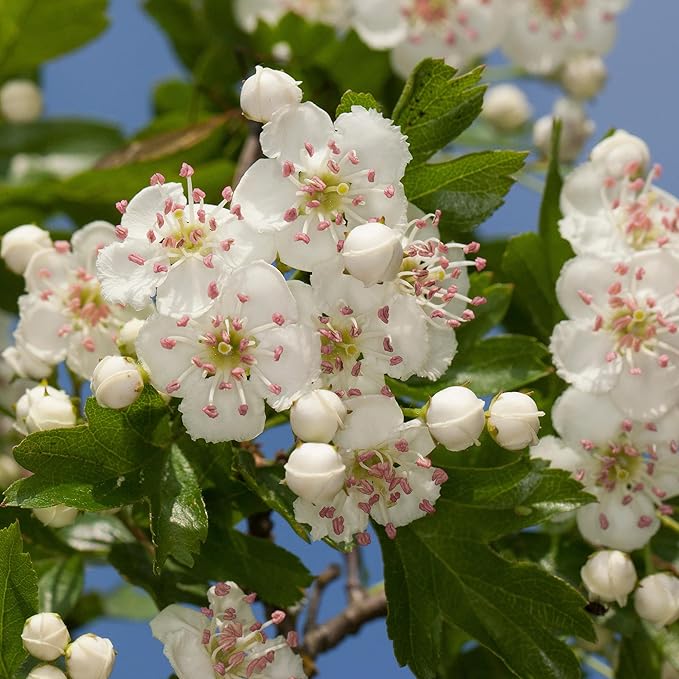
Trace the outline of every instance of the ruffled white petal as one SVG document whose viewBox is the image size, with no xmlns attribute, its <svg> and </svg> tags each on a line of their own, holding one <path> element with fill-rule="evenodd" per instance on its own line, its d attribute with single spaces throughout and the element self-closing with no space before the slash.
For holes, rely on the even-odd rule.
<svg viewBox="0 0 679 679">
<path fill-rule="evenodd" d="M 156 213 L 164 213 L 165 201 L 169 199 L 174 203 L 182 205 L 186 204 L 182 185 L 178 183 L 168 183 L 145 187 L 130 200 L 125 212 L 121 218 L 121 226 L 128 230 L 129 237 L 145 240 L 147 231 L 156 224 Z"/>
<path fill-rule="evenodd" d="M 599 311 L 608 307 L 608 288 L 620 278 L 613 272 L 613 263 L 591 256 L 578 256 L 565 263 L 557 280 L 556 291 L 558 301 L 565 313 L 572 319 L 589 319 L 593 320 Z M 587 304 L 580 296 L 580 291 L 592 296 L 591 304 Z"/>
<path fill-rule="evenodd" d="M 344 427 L 339 430 L 335 438 L 335 443 L 339 446 L 348 450 L 365 450 L 378 447 L 393 439 L 396 432 L 403 423 L 403 414 L 395 399 L 379 395 L 370 395 L 353 398 L 347 401 L 346 405 L 350 412 L 345 420 Z"/>
<path fill-rule="evenodd" d="M 157 288 L 156 301 L 156 307 L 159 313 L 169 316 L 179 318 L 185 315 L 198 315 L 204 313 L 213 302 L 208 293 L 208 289 L 211 283 L 216 283 L 223 273 L 215 268 L 206 268 L 201 257 L 187 257 L 174 264 Z"/>
</svg>

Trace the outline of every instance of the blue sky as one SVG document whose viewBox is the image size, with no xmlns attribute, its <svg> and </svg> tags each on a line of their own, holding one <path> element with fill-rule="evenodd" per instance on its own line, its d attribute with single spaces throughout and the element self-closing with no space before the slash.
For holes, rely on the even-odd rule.
<svg viewBox="0 0 679 679">
<path fill-rule="evenodd" d="M 679 23 L 679 4 L 674 0 L 635 0 L 619 20 L 619 40 L 607 60 L 611 74 L 607 88 L 589 109 L 600 137 L 611 127 L 624 128 L 643 137 L 650 145 L 656 161 L 663 164 L 665 173 L 660 183 L 671 192 L 679 192 L 679 145 L 676 128 L 679 99 L 679 76 L 676 67 L 676 27 Z M 95 117 L 117 123 L 129 132 L 145 124 L 150 114 L 150 93 L 154 82 L 182 74 L 163 36 L 143 13 L 135 0 L 111 0 L 111 28 L 93 44 L 46 66 L 44 76 L 47 114 Z M 344 679 L 350 671 L 354 679 L 369 679 L 377 672 L 386 679 L 413 676 L 408 670 L 398 669 L 382 620 L 367 625 L 357 637 L 321 657 L 318 663 L 322 679 Z M 141 677 L 148 679 L 165 679 L 170 673 L 169 665 L 162 656 L 160 644 L 153 640 L 146 625 L 106 620 L 101 620 L 87 629 L 111 638 L 119 653 L 114 679 Z M 486 232 L 508 233 L 534 228 L 537 217 L 538 197 L 523 187 L 517 187 L 510 196 L 508 203 L 486 227 Z M 307 546 L 295 537 L 283 522 L 277 522 L 276 533 L 282 545 L 298 553 L 313 572 L 319 572 L 339 556 L 324 545 Z M 530 82 L 527 89 L 538 114 L 549 113 L 557 89 Z M 344 604 L 344 591 L 340 583 L 329 586 L 321 611 L 321 620 L 338 612 Z M 117 579 L 108 569 L 94 569 L 88 575 L 88 586 L 114 587 Z M 363 551 L 373 582 L 382 578 L 378 546 L 374 545 Z M 270 440 L 272 448 L 282 447 L 287 441 Z"/>
</svg>

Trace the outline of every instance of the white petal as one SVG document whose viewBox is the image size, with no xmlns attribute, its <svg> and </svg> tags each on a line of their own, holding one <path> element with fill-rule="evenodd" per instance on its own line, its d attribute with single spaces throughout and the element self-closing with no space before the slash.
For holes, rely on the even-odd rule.
<svg viewBox="0 0 679 679">
<path fill-rule="evenodd" d="M 266 679 L 302 679 L 306 676 L 304 672 L 303 663 L 301 656 L 295 653 L 286 645 L 278 648 L 275 652 L 274 662 L 266 668 Z M 269 646 L 278 645 L 282 640 L 282 636 L 268 641 L 263 648 L 264 651 Z"/>
<path fill-rule="evenodd" d="M 68 284 L 71 279 L 71 274 L 78 266 L 76 259 L 71 252 L 60 253 L 52 248 L 45 248 L 37 252 L 31 257 L 24 273 L 27 292 L 38 292 L 49 289 L 57 289 Z"/>
<path fill-rule="evenodd" d="M 295 240 L 294 236 L 299 233 L 303 224 L 303 218 L 287 226 L 282 230 L 276 233 L 275 240 L 280 260 L 288 266 L 304 271 L 313 271 L 326 265 L 337 269 L 340 261 L 335 240 L 329 230 L 336 228 L 333 224 L 326 230 L 318 231 L 316 225 L 318 220 L 312 216 L 310 220 L 312 224 L 307 233 L 310 239 L 309 243 Z M 343 238 L 344 230 L 339 231 L 339 238 Z"/>
<path fill-rule="evenodd" d="M 311 526 L 311 536 L 313 540 L 319 540 L 327 536 L 338 542 L 350 542 L 355 534 L 366 530 L 370 517 L 358 507 L 359 500 L 353 493 L 349 495 L 342 489 L 328 506 L 332 506 L 336 509 L 334 517 L 339 519 L 340 515 L 344 519 L 343 523 L 334 523 L 332 519 L 319 517 L 320 507 L 298 498 L 294 503 L 295 518 L 300 522 Z"/>
<path fill-rule="evenodd" d="M 61 308 L 34 295 L 22 295 L 19 299 L 20 320 L 17 331 L 30 352 L 34 354 L 41 360 L 54 365 L 65 358 L 68 344 L 68 337 L 59 333 L 60 329 L 69 324 L 70 319 Z"/>
<path fill-rule="evenodd" d="M 638 298 L 654 297 L 656 299 L 668 298 L 661 303 L 661 307 L 666 314 L 677 310 L 677 298 L 675 292 L 679 283 L 679 258 L 669 250 L 663 249 L 661 250 L 648 250 L 637 253 L 628 261 L 633 272 L 642 267 L 645 272 L 641 281 L 637 282 L 636 293 Z"/>
<path fill-rule="evenodd" d="M 104 356 L 119 355 L 118 348 L 111 331 L 99 325 L 90 329 L 86 335 L 82 333 L 72 334 L 70 337 L 67 360 L 68 367 L 82 378 L 89 381 L 97 364 Z M 94 343 L 94 349 L 90 351 L 85 349 L 82 343 L 86 338 Z"/>
<path fill-rule="evenodd" d="M 569 387 L 555 402 L 552 413 L 552 418 L 555 430 L 577 450 L 582 440 L 588 440 L 598 444 L 605 444 L 618 438 L 621 433 L 621 427 L 624 416 L 614 404 L 608 394 L 593 394 L 577 390 L 573 387 Z"/>
<path fill-rule="evenodd" d="M 395 399 L 379 395 L 371 395 L 353 398 L 347 401 L 346 405 L 350 412 L 345 420 L 344 427 L 339 430 L 334 440 L 337 445 L 348 450 L 364 450 L 378 447 L 393 439 L 395 431 L 399 429 L 403 423 L 403 414 Z"/>
<path fill-rule="evenodd" d="M 116 240 L 114 225 L 106 221 L 98 220 L 89 223 L 74 233 L 71 239 L 72 250 L 80 265 L 89 273 L 95 273 L 96 267 L 95 268 L 96 260 L 99 250 L 112 243 Z"/>
<path fill-rule="evenodd" d="M 185 315 L 198 315 L 204 313 L 214 301 L 208 295 L 209 284 L 217 281 L 221 272 L 214 268 L 209 268 L 204 265 L 202 258 L 194 257 L 187 257 L 173 265 L 162 282 L 157 287 L 156 306 L 159 313 L 178 318 Z"/>
<path fill-rule="evenodd" d="M 130 200 L 125 212 L 121 218 L 121 225 L 128 230 L 129 237 L 145 239 L 147 231 L 156 225 L 156 213 L 164 214 L 165 201 L 169 199 L 178 204 L 185 204 L 186 200 L 183 193 L 183 187 L 178 183 L 167 183 L 145 187 Z"/>
<path fill-rule="evenodd" d="M 379 50 L 394 47 L 405 39 L 407 34 L 407 23 L 402 13 L 400 3 L 393 0 L 373 0 L 369 2 L 362 0 L 352 0 L 353 7 L 352 26 L 361 38 L 369 47 Z"/>
<path fill-rule="evenodd" d="M 564 217 L 559 223 L 559 229 L 562 237 L 569 241 L 577 255 L 596 255 L 600 257 L 618 261 L 625 259 L 631 253 L 631 249 L 625 240 L 619 227 L 611 220 L 609 212 L 602 212 L 593 216 L 574 214 Z"/>
<path fill-rule="evenodd" d="M 403 438 L 409 443 L 409 452 L 401 455 L 407 455 L 409 460 L 414 464 L 420 456 L 427 457 L 434 449 L 436 445 L 425 423 L 420 420 L 414 419 L 403 424 L 396 434 L 398 438 Z"/>
<path fill-rule="evenodd" d="M 177 604 L 172 604 L 164 609 L 149 622 L 153 636 L 165 644 L 169 636 L 177 631 L 184 630 L 193 634 L 201 635 L 205 625 L 205 619 L 203 615 L 197 611 Z"/>
<path fill-rule="evenodd" d="M 412 71 L 419 62 L 428 57 L 439 58 L 445 58 L 449 52 L 449 48 L 440 38 L 430 33 L 425 33 L 416 40 L 408 39 L 395 46 L 391 53 L 390 58 L 392 66 L 395 72 L 405 79 L 409 77 Z"/>
<path fill-rule="evenodd" d="M 607 207 L 603 200 L 602 194 L 605 176 L 601 168 L 596 164 L 588 162 L 572 171 L 565 180 L 560 199 L 560 208 L 564 215 L 579 214 L 590 216 L 595 216 Z"/>
<path fill-rule="evenodd" d="M 593 321 L 597 313 L 597 309 L 607 309 L 609 295 L 607 291 L 611 284 L 617 282 L 620 278 L 613 270 L 614 266 L 611 262 L 595 257 L 583 255 L 569 260 L 564 264 L 556 284 L 556 292 L 558 300 L 565 313 L 572 319 L 589 319 Z M 588 305 L 579 295 L 580 291 L 593 296 L 592 303 Z"/>
<path fill-rule="evenodd" d="M 538 444 L 529 448 L 530 457 L 534 458 L 546 460 L 550 462 L 552 468 L 560 469 L 574 473 L 579 469 L 583 468 L 584 454 L 577 450 L 573 450 L 556 437 L 552 436 L 541 437 Z"/>
<path fill-rule="evenodd" d="M 244 219 L 240 220 L 223 208 L 217 209 L 213 206 L 205 205 L 205 209 L 209 218 L 214 217 L 217 224 L 216 230 L 211 234 L 210 243 L 217 242 L 221 244 L 226 238 L 233 241 L 228 251 L 224 251 L 221 247 L 217 248 L 215 253 L 230 271 L 250 262 L 261 260 L 272 262 L 275 258 L 276 251 L 272 234 L 259 232 L 257 225 L 250 222 L 245 214 L 247 207 L 242 208 Z"/>
<path fill-rule="evenodd" d="M 422 469 L 416 467 L 407 471 L 407 479 L 413 491 L 409 494 L 402 493 L 395 505 L 387 506 L 384 497 L 372 508 L 371 515 L 373 519 L 382 525 L 392 523 L 395 527 L 404 526 L 428 514 L 420 506 L 421 500 L 427 500 L 434 506 L 440 495 L 441 487 L 432 480 L 432 469 Z"/>
<path fill-rule="evenodd" d="M 202 643 L 201 633 L 194 633 L 183 629 L 169 635 L 164 648 L 164 653 L 175 671 L 179 679 L 214 679 L 215 675 L 210 657 Z"/>
<path fill-rule="evenodd" d="M 220 596 L 216 594 L 215 586 L 210 587 L 207 593 L 209 604 L 215 616 L 220 616 L 229 608 L 233 608 L 235 612 L 237 620 L 245 627 L 249 627 L 256 622 L 251 605 L 245 599 L 245 593 L 235 582 L 229 581 L 224 584 L 229 585 L 229 591 L 226 595 Z"/>
</svg>

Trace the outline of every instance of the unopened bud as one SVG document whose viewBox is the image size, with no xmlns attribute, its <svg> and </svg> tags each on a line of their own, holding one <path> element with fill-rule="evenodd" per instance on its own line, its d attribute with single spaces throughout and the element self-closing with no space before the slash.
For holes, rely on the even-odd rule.
<svg viewBox="0 0 679 679">
<path fill-rule="evenodd" d="M 368 286 L 381 282 L 393 280 L 399 272 L 403 259 L 403 249 L 398 233 L 384 224 L 377 222 L 363 224 L 356 227 L 350 232 L 345 240 L 342 252 L 344 265 L 350 274 Z"/>
<path fill-rule="evenodd" d="M 438 392 L 431 398 L 426 415 L 426 422 L 432 437 L 451 451 L 461 451 L 477 443 L 485 425 L 484 402 L 475 395 L 470 389 L 458 386 L 446 388 Z"/>
<path fill-rule="evenodd" d="M 540 427 L 539 418 L 544 415 L 544 411 L 539 411 L 533 399 L 524 393 L 516 392 L 505 392 L 500 394 L 491 402 L 488 412 L 488 428 L 489 432 L 500 446 L 508 450 L 520 450 L 530 445 L 535 445 L 538 441 L 537 433 Z"/>
<path fill-rule="evenodd" d="M 35 121 L 40 117 L 43 107 L 43 99 L 41 90 L 33 81 L 25 79 L 8 80 L 0 89 L 0 112 L 10 123 L 27 123 Z"/>
<path fill-rule="evenodd" d="M 532 115 L 532 108 L 523 91 L 517 86 L 510 84 L 501 84 L 489 88 L 485 96 L 481 116 L 497 129 L 504 132 L 510 132 L 519 129 L 529 121 Z"/>
<path fill-rule="evenodd" d="M 34 615 L 26 620 L 21 636 L 24 647 L 29 654 L 38 659 L 46 661 L 52 661 L 63 655 L 70 640 L 68 629 L 58 614 L 45 612 Z"/>
<path fill-rule="evenodd" d="M 66 648 L 66 668 L 70 679 L 107 679 L 112 672 L 115 661 L 115 650 L 110 640 L 93 634 L 86 634 L 79 637 Z"/>
<path fill-rule="evenodd" d="M 10 230 L 3 235 L 0 247 L 0 255 L 10 270 L 19 275 L 23 274 L 32 255 L 41 250 L 50 248 L 52 244 L 49 232 L 31 224 L 24 224 Z"/>
<path fill-rule="evenodd" d="M 136 318 L 133 318 L 125 323 L 118 334 L 117 344 L 122 354 L 136 358 L 136 340 L 140 330 L 145 325 L 145 320 Z"/>
<path fill-rule="evenodd" d="M 580 571 L 582 580 L 590 595 L 601 601 L 608 602 L 616 601 L 620 606 L 625 606 L 628 596 L 633 590 L 637 580 L 637 574 L 633 563 L 628 554 L 615 550 L 604 550 L 593 553 Z"/>
<path fill-rule="evenodd" d="M 117 409 L 125 408 L 135 402 L 144 388 L 144 382 L 137 364 L 131 359 L 121 356 L 106 356 L 98 363 L 93 372 L 91 383 L 91 389 L 99 405 L 103 407 Z"/>
<path fill-rule="evenodd" d="M 593 163 L 601 168 L 606 175 L 619 179 L 626 175 L 631 168 L 637 169 L 637 175 L 645 175 L 651 159 L 649 148 L 643 140 L 623 130 L 617 130 L 615 133 L 598 143 L 592 150 L 590 156 Z"/>
<path fill-rule="evenodd" d="M 73 427 L 76 422 L 76 415 L 69 395 L 65 392 L 49 386 L 37 386 L 26 391 L 16 404 L 17 429 L 24 434 L 53 429 Z"/>
<path fill-rule="evenodd" d="M 241 91 L 240 102 L 244 115 L 251 120 L 263 123 L 270 121 L 275 112 L 284 106 L 301 102 L 303 94 L 299 86 L 300 83 L 283 71 L 263 67 L 258 65 L 254 75 L 245 80 Z"/>
<path fill-rule="evenodd" d="M 554 119 L 558 118 L 562 123 L 562 128 L 559 151 L 559 159 L 564 162 L 572 162 L 577 158 L 586 142 L 593 133 L 595 128 L 594 123 L 588 119 L 584 110 L 577 101 L 566 99 L 560 99 L 555 105 L 553 114 L 539 118 L 535 123 L 533 129 L 533 140 L 534 144 L 542 156 L 549 157 L 551 150 Z"/>
<path fill-rule="evenodd" d="M 324 389 L 317 389 L 302 396 L 294 403 L 290 410 L 290 424 L 295 435 L 303 441 L 321 443 L 328 443 L 332 440 L 347 414 L 347 410 L 342 401 L 334 392 Z"/>
<path fill-rule="evenodd" d="M 345 478 L 345 467 L 341 457 L 333 446 L 322 443 L 304 443 L 293 451 L 285 465 L 285 480 L 289 488 L 297 495 L 303 499 L 316 504 L 330 501 L 342 488 Z"/>
<path fill-rule="evenodd" d="M 32 669 L 27 676 L 27 679 L 67 679 L 66 675 L 58 668 L 52 665 L 41 665 Z"/>
<path fill-rule="evenodd" d="M 603 60 L 599 55 L 580 54 L 571 59 L 564 65 L 561 75 L 562 84 L 568 93 L 577 99 L 584 100 L 592 98 L 600 92 L 607 79 L 607 70 Z"/>
<path fill-rule="evenodd" d="M 634 597 L 634 603 L 636 611 L 641 618 L 659 627 L 670 625 L 679 618 L 679 578 L 665 573 L 657 573 L 643 578 L 640 582 Z"/>
<path fill-rule="evenodd" d="M 78 515 L 78 509 L 59 504 L 51 507 L 39 508 L 35 508 L 31 511 L 35 517 L 45 525 L 54 528 L 59 528 L 70 525 L 75 521 Z"/>
</svg>

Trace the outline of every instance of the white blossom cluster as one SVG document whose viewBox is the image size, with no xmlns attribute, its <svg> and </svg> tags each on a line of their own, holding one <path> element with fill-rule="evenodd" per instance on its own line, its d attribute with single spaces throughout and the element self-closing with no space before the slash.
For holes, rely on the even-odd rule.
<svg viewBox="0 0 679 679">
<path fill-rule="evenodd" d="M 556 288 L 558 300 L 568 319 L 555 326 L 550 347 L 558 375 L 571 384 L 553 407 L 553 423 L 560 438 L 544 437 L 532 452 L 573 473 L 599 501 L 577 510 L 577 522 L 583 536 L 593 544 L 628 551 L 643 547 L 660 527 L 659 517 L 673 512 L 666 500 L 679 494 L 679 364 L 678 316 L 679 310 L 679 254 L 677 247 L 679 200 L 654 185 L 661 172 L 658 166 L 650 167 L 650 153 L 644 141 L 620 130 L 593 148 L 590 160 L 567 177 L 561 199 L 561 234 L 569 241 L 577 255 L 563 266 Z"/>
</svg>

